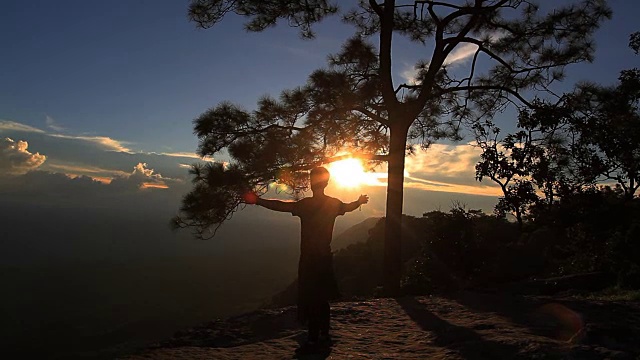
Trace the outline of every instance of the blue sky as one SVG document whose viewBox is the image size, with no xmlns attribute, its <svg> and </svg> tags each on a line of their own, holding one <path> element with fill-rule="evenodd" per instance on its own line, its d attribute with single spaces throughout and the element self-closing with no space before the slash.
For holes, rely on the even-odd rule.
<svg viewBox="0 0 640 360">
<path fill-rule="evenodd" d="M 0 70 L 0 118 L 44 128 L 47 115 L 68 133 L 99 135 L 130 142 L 135 149 L 149 151 L 195 151 L 196 140 L 192 133 L 191 120 L 201 112 L 223 100 L 232 100 L 250 107 L 259 96 L 303 83 L 309 72 L 323 64 L 327 54 L 340 46 L 342 37 L 329 35 L 313 43 L 299 41 L 296 32 L 282 26 L 263 34 L 248 34 L 243 31 L 240 19 L 230 17 L 219 26 L 209 31 L 198 30 L 186 19 L 186 1 L 131 1 L 95 2 L 63 0 L 59 2 L 41 1 L 4 1 L 0 18 L 0 41 L 4 47 Z"/>
<path fill-rule="evenodd" d="M 304 84 L 310 72 L 325 65 L 327 55 L 336 52 L 353 31 L 334 17 L 316 26 L 317 38 L 312 41 L 301 40 L 296 30 L 281 24 L 262 33 L 245 33 L 241 18 L 230 16 L 210 30 L 200 30 L 186 19 L 188 1 L 150 0 L 85 1 L 81 0 L 36 1 L 4 0 L 0 6 L 0 139 L 10 137 L 14 143 L 4 142 L 3 146 L 12 148 L 16 159 L 29 160 L 16 174 L 34 170 L 71 175 L 88 175 L 98 180 L 112 178 L 133 178 L 142 183 L 159 183 L 185 191 L 188 187 L 186 165 L 192 163 L 197 141 L 192 132 L 192 120 L 209 107 L 227 99 L 253 110 L 257 99 L 266 94 L 278 95 L 281 90 Z M 639 30 L 640 1 L 612 0 L 613 20 L 606 22 L 596 35 L 596 62 L 568 67 L 566 80 L 556 90 L 567 90 L 577 81 L 588 80 L 608 84 L 615 82 L 620 70 L 638 66 L 638 58 L 627 47 L 629 34 Z M 473 165 L 477 155 L 467 147 L 449 145 L 432 148 L 429 154 L 409 160 L 407 186 L 416 191 L 442 192 L 431 206 L 447 208 L 452 193 L 489 195 L 493 191 L 474 181 Z M 430 52 L 403 40 L 394 43 L 394 70 L 397 81 L 412 69 L 415 62 Z M 412 197 L 407 197 L 406 205 L 414 215 L 428 209 Z M 384 189 L 374 189 L 381 199 L 372 213 L 382 214 Z M 470 203 L 490 210 L 496 197 Z M 505 116 L 500 121 L 513 124 L 514 120 Z M 462 59 L 460 66 L 469 65 Z"/>
<path fill-rule="evenodd" d="M 195 151 L 196 140 L 192 133 L 191 120 L 207 108 L 223 100 L 230 100 L 251 108 L 262 94 L 277 94 L 280 90 L 303 84 L 309 72 L 324 65 L 327 54 L 337 50 L 345 38 L 351 34 L 349 27 L 331 19 L 317 27 L 318 39 L 310 42 L 300 40 L 295 30 L 280 26 L 259 34 L 243 32 L 241 19 L 230 16 L 213 29 L 199 30 L 186 19 L 187 1 L 122 0 L 107 2 L 73 0 L 47 1 L 4 0 L 0 14 L 0 41 L 4 53 L 0 60 L 0 118 L 45 128 L 47 116 L 66 133 L 105 136 L 128 142 L 133 149 L 160 152 Z M 620 69 L 632 67 L 636 61 L 626 46 L 630 32 L 636 31 L 640 6 L 637 1 L 612 1 L 614 19 L 603 26 L 597 37 L 597 54 L 595 63 L 575 66 L 570 69 L 566 85 L 583 78 L 603 82 L 614 82 Z M 421 56 L 414 46 L 399 43 L 394 58 L 398 74 Z"/>
</svg>

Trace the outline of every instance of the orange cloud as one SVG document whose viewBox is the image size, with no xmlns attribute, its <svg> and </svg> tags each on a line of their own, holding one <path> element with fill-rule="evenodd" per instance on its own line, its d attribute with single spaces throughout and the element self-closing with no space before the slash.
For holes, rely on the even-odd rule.
<svg viewBox="0 0 640 360">
<path fill-rule="evenodd" d="M 158 183 L 144 182 L 142 183 L 141 183 L 139 188 L 142 189 L 150 189 L 148 188 L 155 189 L 166 189 L 170 188 L 164 183 Z"/>
</svg>

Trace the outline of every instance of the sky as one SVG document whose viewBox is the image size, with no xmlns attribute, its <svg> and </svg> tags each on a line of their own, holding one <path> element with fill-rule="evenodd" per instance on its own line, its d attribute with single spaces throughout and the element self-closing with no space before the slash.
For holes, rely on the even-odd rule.
<svg viewBox="0 0 640 360">
<path fill-rule="evenodd" d="M 16 209 L 38 208 L 38 219 L 28 219 L 36 225 L 49 221 L 46 211 L 59 214 L 72 209 L 94 214 L 101 209 L 123 214 L 121 221 L 148 216 L 167 217 L 176 212 L 182 195 L 189 190 L 188 165 L 199 160 L 195 154 L 197 144 L 191 121 L 208 108 L 228 99 L 252 110 L 259 97 L 303 84 L 312 71 L 325 65 L 328 54 L 336 52 L 353 31 L 335 17 L 316 26 L 317 38 L 311 41 L 300 40 L 296 30 L 281 24 L 262 33 L 246 33 L 242 27 L 242 19 L 230 15 L 212 29 L 202 30 L 186 20 L 187 1 L 147 0 L 86 1 L 82 0 L 36 1 L 4 0 L 0 6 L 0 185 L 2 211 L 10 212 Z M 473 167 L 478 158 L 477 150 L 465 144 L 472 139 L 466 139 L 459 144 L 441 143 L 407 160 L 405 212 L 415 216 L 432 209 L 447 210 L 455 200 L 490 212 L 499 193 L 492 184 L 475 182 Z M 605 23 L 596 35 L 596 58 L 593 63 L 571 66 L 558 90 L 568 90 L 576 82 L 588 80 L 613 85 L 620 70 L 637 66 L 638 60 L 627 47 L 629 34 L 639 30 L 640 3 L 636 1 L 612 0 L 613 19 Z M 345 201 L 355 200 L 360 193 L 370 193 L 371 203 L 337 226 L 342 229 L 369 216 L 382 216 L 384 212 L 384 187 L 380 185 L 341 189 L 334 184 L 329 190 Z M 428 54 L 428 50 L 399 40 L 394 45 L 394 76 L 397 81 L 409 81 L 416 61 Z M 234 223 L 241 227 L 242 219 L 255 218 L 291 223 L 292 219 L 252 210 L 240 212 Z M 460 49 L 455 66 L 468 66 L 468 50 Z M 515 122 L 507 114 L 501 120 L 507 127 Z"/>
</svg>

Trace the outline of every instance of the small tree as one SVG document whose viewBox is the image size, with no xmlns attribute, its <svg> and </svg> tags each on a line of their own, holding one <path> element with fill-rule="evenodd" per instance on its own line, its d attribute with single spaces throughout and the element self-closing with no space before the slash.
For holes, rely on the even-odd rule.
<svg viewBox="0 0 640 360">
<path fill-rule="evenodd" d="M 476 165 L 476 180 L 481 181 L 486 177 L 499 185 L 503 194 L 495 208 L 496 215 L 503 216 L 509 213 L 514 215 L 521 230 L 523 223 L 523 218 L 530 206 L 542 202 L 538 195 L 538 190 L 544 194 L 544 202 L 551 204 L 560 188 L 566 188 L 570 182 L 568 172 L 571 162 L 570 144 L 565 140 L 572 139 L 566 110 L 562 105 L 562 101 L 552 105 L 536 100 L 534 105 L 535 110 L 521 109 L 518 119 L 517 131 L 500 139 L 500 130 L 491 120 L 473 125 L 477 145 L 482 151 L 479 161 Z"/>
<path fill-rule="evenodd" d="M 638 54 L 640 51 L 640 32 L 636 32 L 630 35 L 629 46 L 633 51 L 634 49 L 635 54 Z"/>
<path fill-rule="evenodd" d="M 218 224 L 236 210 L 241 201 L 241 193 L 225 194 L 242 189 L 264 189 L 275 180 L 287 184 L 295 195 L 309 185 L 299 171 L 337 159 L 346 145 L 350 152 L 370 160 L 386 162 L 388 171 L 385 236 L 385 287 L 389 293 L 397 293 L 401 278 L 400 221 L 402 213 L 405 154 L 413 144 L 427 148 L 434 140 L 445 137 L 457 138 L 459 123 L 492 116 L 509 104 L 528 105 L 527 90 L 544 89 L 555 81 L 562 79 L 564 67 L 573 63 L 591 60 L 593 51 L 592 34 L 602 20 L 611 16 L 604 0 L 588 0 L 556 8 L 544 15 L 533 1 L 513 0 L 434 1 L 371 1 L 359 1 L 356 8 L 342 13 L 345 21 L 355 26 L 355 35 L 346 42 L 341 52 L 331 57 L 328 68 L 316 71 L 310 76 L 306 86 L 283 92 L 278 100 L 267 97 L 259 101 L 257 111 L 248 111 L 227 103 L 220 104 L 201 115 L 195 122 L 195 130 L 200 140 L 199 155 L 206 156 L 227 149 L 233 161 L 229 168 L 210 166 L 195 169 L 195 190 L 185 198 L 181 217 L 176 220 L 177 226 L 196 226 L 201 230 Z M 300 28 L 302 37 L 313 38 L 312 24 L 340 10 L 336 5 L 324 0 L 192 0 L 189 17 L 201 27 L 211 27 L 230 12 L 249 18 L 245 28 L 251 31 L 261 31 L 283 19 Z M 395 85 L 392 64 L 392 42 L 396 36 L 406 37 L 425 52 L 425 58 L 418 62 L 414 80 Z M 449 66 L 458 60 L 456 49 L 471 49 L 470 60 L 464 67 L 453 69 Z M 229 180 L 212 180 L 219 177 L 228 177 L 243 182 L 239 185 Z"/>
<path fill-rule="evenodd" d="M 578 88 L 574 97 L 576 117 L 574 125 L 581 135 L 580 152 L 586 169 L 591 171 L 593 177 L 617 182 L 622 188 L 627 199 L 632 199 L 640 185 L 640 70 L 635 68 L 621 71 L 618 83 L 614 86 L 607 87 L 594 84 L 583 84 Z M 637 52 L 638 41 L 640 33 L 634 33 L 631 37 L 630 47 Z"/>
<path fill-rule="evenodd" d="M 638 109 L 638 102 L 640 98 L 640 70 L 635 69 L 622 72 L 619 83 L 616 87 L 584 86 L 580 95 L 587 98 L 588 106 L 591 109 L 578 125 L 583 137 L 582 149 L 591 166 L 594 176 L 617 182 L 623 189 L 626 197 L 630 199 L 634 197 L 635 193 L 640 186 L 640 113 Z"/>
<path fill-rule="evenodd" d="M 563 95 L 556 104 L 549 104 L 537 101 L 532 109 L 522 109 L 519 114 L 518 131 L 499 140 L 500 129 L 490 121 L 474 124 L 477 146 L 482 150 L 481 159 L 476 166 L 476 178 L 480 181 L 486 177 L 500 185 L 503 195 L 496 207 L 496 214 L 513 213 L 520 225 L 528 206 L 538 202 L 536 193 L 544 193 L 545 204 L 550 205 L 560 197 L 580 192 L 603 181 L 615 180 L 629 200 L 640 186 L 640 114 L 638 110 L 640 95 L 640 72 L 637 68 L 622 71 L 617 86 L 606 87 L 595 84 L 582 84 L 572 93 Z M 631 38 L 630 46 L 633 47 L 635 33 Z"/>
</svg>

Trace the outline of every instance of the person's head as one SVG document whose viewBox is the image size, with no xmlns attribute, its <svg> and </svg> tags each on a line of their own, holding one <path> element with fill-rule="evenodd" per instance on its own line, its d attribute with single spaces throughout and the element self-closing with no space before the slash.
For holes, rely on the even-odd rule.
<svg viewBox="0 0 640 360">
<path fill-rule="evenodd" d="M 310 178 L 311 188 L 313 192 L 320 191 L 324 190 L 324 189 L 328 184 L 330 176 L 329 172 L 326 168 L 322 167 L 317 167 L 312 169 L 310 173 Z"/>
</svg>

